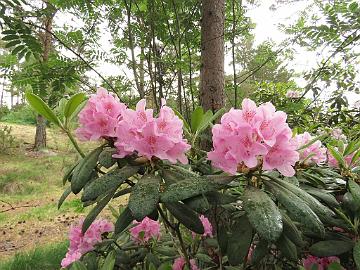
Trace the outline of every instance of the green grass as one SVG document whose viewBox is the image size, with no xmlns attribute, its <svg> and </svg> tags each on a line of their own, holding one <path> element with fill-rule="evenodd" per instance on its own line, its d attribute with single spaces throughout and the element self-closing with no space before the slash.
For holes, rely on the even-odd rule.
<svg viewBox="0 0 360 270">
<path fill-rule="evenodd" d="M 9 260 L 4 262 L 0 262 L 0 270 L 56 270 L 60 269 L 60 265 L 61 261 L 65 255 L 68 247 L 68 242 L 58 243 L 49 245 L 42 247 L 37 248 L 34 250 L 24 253 L 18 253 L 13 257 Z"/>
</svg>

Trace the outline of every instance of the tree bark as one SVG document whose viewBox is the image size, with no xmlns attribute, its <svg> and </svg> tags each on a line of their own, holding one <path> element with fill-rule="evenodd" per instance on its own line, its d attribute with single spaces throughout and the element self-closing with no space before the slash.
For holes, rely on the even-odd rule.
<svg viewBox="0 0 360 270">
<path fill-rule="evenodd" d="M 214 112 L 220 109 L 224 106 L 224 31 L 225 9 L 225 0 L 203 0 L 202 3 L 201 39 L 201 61 L 200 80 L 201 78 L 200 87 L 200 102 L 205 111 L 210 110 Z"/>
<path fill-rule="evenodd" d="M 37 117 L 36 133 L 35 136 L 35 140 L 34 149 L 38 151 L 39 150 L 43 148 L 46 148 L 46 120 L 43 116 L 39 115 Z"/>
</svg>

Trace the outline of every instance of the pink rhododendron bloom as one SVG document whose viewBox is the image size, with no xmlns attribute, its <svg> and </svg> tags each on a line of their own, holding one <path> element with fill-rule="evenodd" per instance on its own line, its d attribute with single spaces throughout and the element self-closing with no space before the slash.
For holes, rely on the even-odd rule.
<svg viewBox="0 0 360 270">
<path fill-rule="evenodd" d="M 137 225 L 129 229 L 131 236 L 132 240 L 140 244 L 141 243 L 142 244 L 146 243 L 151 239 L 159 239 L 160 235 L 160 223 L 151 219 L 147 217 L 146 217 L 140 222 L 135 221 L 132 223 Z"/>
<path fill-rule="evenodd" d="M 171 108 L 163 105 L 160 110 L 158 118 L 153 118 L 153 111 L 145 108 L 146 104 L 145 100 L 140 100 L 136 106 L 136 110 L 128 109 L 124 110 L 124 111 L 116 129 L 116 135 L 117 139 L 115 145 L 118 151 L 114 157 L 119 157 L 121 158 L 136 151 L 139 156 L 143 156 L 149 159 L 153 157 L 157 157 L 164 160 L 168 160 L 172 163 L 179 161 L 184 164 L 188 163 L 184 152 L 189 150 L 190 146 L 184 138 L 183 140 L 183 123 L 175 114 Z"/>
<path fill-rule="evenodd" d="M 288 90 L 290 91 L 287 91 L 286 96 L 288 98 L 299 98 L 301 97 L 301 93 L 297 91 L 292 90 Z"/>
<path fill-rule="evenodd" d="M 319 270 L 326 270 L 328 266 L 332 263 L 336 262 L 340 263 L 340 259 L 337 257 L 336 256 L 326 257 L 321 258 L 310 255 L 307 256 L 307 257 L 302 260 L 304 268 L 307 270 L 312 270 L 314 265 L 318 267 L 316 268 Z"/>
<path fill-rule="evenodd" d="M 120 102 L 118 98 L 113 95 L 103 88 L 99 88 L 96 94 L 92 95 L 83 109 L 79 114 L 79 119 L 80 127 L 76 131 L 78 138 L 82 140 L 97 140 L 102 137 L 104 138 L 109 137 L 115 137 L 116 133 L 115 132 L 117 125 L 122 113 L 125 109 L 126 105 Z"/>
<path fill-rule="evenodd" d="M 108 232 L 112 232 L 114 229 L 114 225 L 106 220 L 97 220 L 93 222 L 85 233 L 83 235 L 82 230 L 83 220 L 79 220 L 81 221 L 76 225 L 71 227 L 69 233 L 69 237 L 70 243 L 68 251 L 64 259 L 62 260 L 61 265 L 64 268 L 68 266 L 75 261 L 79 260 L 82 255 L 94 249 L 94 246 L 102 241 L 102 234 Z"/>
<path fill-rule="evenodd" d="M 305 163 L 306 164 L 310 164 L 312 163 L 319 164 L 322 162 L 326 161 L 326 148 L 322 146 L 321 141 L 317 140 L 317 141 L 310 145 L 304 149 L 299 150 L 300 156 L 300 161 Z M 293 139 L 293 142 L 297 149 L 310 142 L 313 138 L 308 132 L 304 132 L 306 133 L 296 135 Z"/>
<path fill-rule="evenodd" d="M 334 167 L 339 167 L 338 161 L 333 156 L 330 152 L 329 150 L 327 153 L 328 157 L 328 161 L 329 166 Z M 354 153 L 351 154 L 344 157 L 344 160 L 347 166 L 349 166 L 351 162 L 354 155 Z M 359 161 L 351 165 L 351 167 L 356 167 L 359 162 Z M 347 145 L 344 145 L 344 147 L 345 149 Z M 336 147 L 335 150 L 338 150 Z"/>
<path fill-rule="evenodd" d="M 203 215 L 202 215 L 199 217 L 201 221 L 204 228 L 204 233 L 201 235 L 204 237 L 213 237 L 213 229 L 212 225 L 208 219 Z M 193 239 L 194 237 L 195 239 L 196 233 L 192 232 Z"/>
<path fill-rule="evenodd" d="M 263 170 L 270 170 L 276 169 L 284 175 L 291 176 L 296 172 L 292 168 L 299 159 L 299 155 L 296 151 L 296 147 L 291 142 L 292 133 L 286 121 L 287 116 L 284 112 L 276 111 L 275 107 L 270 103 L 266 103 L 258 107 L 254 102 L 248 99 L 243 99 L 242 110 L 232 109 L 221 117 L 221 123 L 214 125 L 212 130 L 213 138 L 213 150 L 208 153 L 208 159 L 212 161 L 213 166 L 231 174 L 236 174 L 239 165 L 254 168 L 260 165 L 263 159 Z"/>
<path fill-rule="evenodd" d="M 343 140 L 344 142 L 347 138 L 343 133 L 343 131 L 339 128 L 335 128 L 331 130 L 331 135 L 334 139 L 339 140 Z"/>
<path fill-rule="evenodd" d="M 172 270 L 183 270 L 186 263 L 185 259 L 182 257 L 176 258 L 172 266 Z M 195 261 L 194 259 L 190 259 L 191 270 L 200 270 L 197 266 Z"/>
</svg>

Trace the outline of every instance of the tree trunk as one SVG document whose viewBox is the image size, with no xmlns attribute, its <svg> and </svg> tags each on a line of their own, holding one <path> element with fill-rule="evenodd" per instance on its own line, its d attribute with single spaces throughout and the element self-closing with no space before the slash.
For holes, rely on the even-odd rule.
<svg viewBox="0 0 360 270">
<path fill-rule="evenodd" d="M 46 148 L 46 120 L 43 116 L 39 115 L 37 117 L 37 121 L 35 138 L 35 142 L 34 149 L 38 150 L 37 151 L 43 148 Z"/>
<path fill-rule="evenodd" d="M 201 63 L 200 80 L 201 78 L 200 87 L 200 102 L 205 111 L 210 110 L 214 112 L 218 110 L 224 106 L 224 32 L 225 0 L 203 0 L 202 3 L 201 39 Z"/>
</svg>

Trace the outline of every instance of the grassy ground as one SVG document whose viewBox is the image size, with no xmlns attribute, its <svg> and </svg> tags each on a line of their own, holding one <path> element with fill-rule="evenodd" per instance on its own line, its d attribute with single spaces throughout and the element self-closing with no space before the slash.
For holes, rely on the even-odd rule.
<svg viewBox="0 0 360 270">
<path fill-rule="evenodd" d="M 66 169 L 79 158 L 66 136 L 56 129 L 48 128 L 48 148 L 41 152 L 33 152 L 31 149 L 36 127 L 16 124 L 0 123 L 0 128 L 5 125 L 11 125 L 13 130 L 12 134 L 16 137 L 19 146 L 6 154 L 0 154 L 0 262 L 11 260 L 8 264 L 0 264 L 0 269 L 58 269 L 37 258 L 49 253 L 54 254 L 54 261 L 59 266 L 57 257 L 63 257 L 64 243 L 70 225 L 86 214 L 89 210 L 83 208 L 79 198 L 73 195 L 66 200 L 60 210 L 57 209 L 57 202 L 64 189 L 62 182 L 62 176 Z M 28 268 L 11 268 L 11 265 L 21 264 L 28 259 L 44 263 L 44 267 L 33 266 L 31 261 Z M 80 146 L 87 151 L 95 145 L 87 143 Z M 110 211 L 106 210 L 103 216 L 111 218 Z M 53 244 L 43 249 L 34 249 L 48 244 Z M 116 205 L 123 203 L 118 201 Z"/>
</svg>

